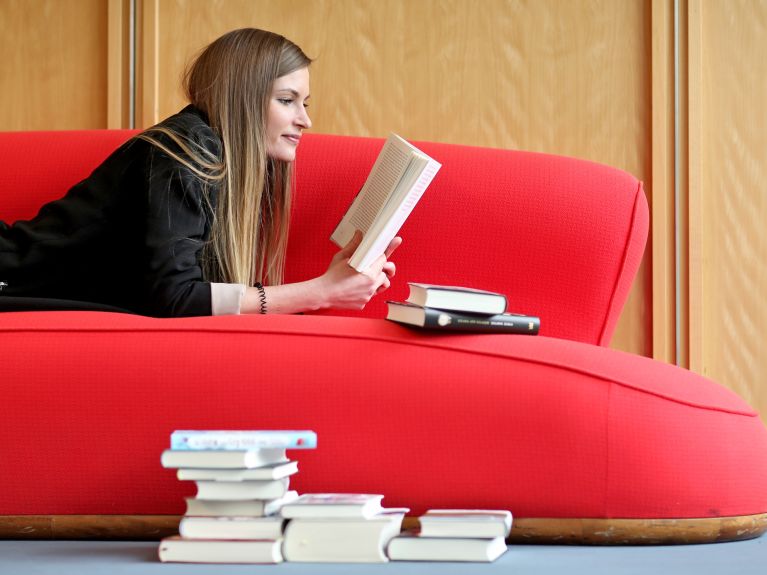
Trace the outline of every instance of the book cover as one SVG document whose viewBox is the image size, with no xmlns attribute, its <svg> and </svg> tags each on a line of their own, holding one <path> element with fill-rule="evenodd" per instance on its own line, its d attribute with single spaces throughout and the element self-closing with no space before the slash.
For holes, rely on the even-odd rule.
<svg viewBox="0 0 767 575">
<path fill-rule="evenodd" d="M 441 164 L 396 134 L 391 134 L 387 139 L 372 168 L 365 183 L 331 236 L 331 240 L 342 248 L 350 241 L 356 230 L 363 232 L 363 239 L 350 260 L 350 265 L 359 271 L 364 271 L 382 254 L 402 226 L 441 167 Z"/>
<path fill-rule="evenodd" d="M 412 282 L 408 282 L 409 288 L 409 295 L 405 302 L 425 307 L 447 310 L 462 311 L 472 313 L 479 313 L 492 315 L 506 312 L 507 300 L 506 296 L 500 293 L 472 288 L 456 286 L 449 286 Z"/>
<path fill-rule="evenodd" d="M 434 330 L 537 335 L 539 331 L 540 321 L 539 317 L 508 313 L 492 315 L 474 314 L 429 308 L 403 302 L 395 302 L 387 301 L 388 311 L 386 319 L 411 326 Z"/>
<path fill-rule="evenodd" d="M 307 430 L 177 430 L 172 432 L 170 440 L 170 448 L 176 450 L 240 450 L 263 449 L 313 449 L 317 447 L 317 437 L 315 432 Z"/>
<path fill-rule="evenodd" d="M 211 500 L 228 500 L 261 499 L 268 500 L 282 498 L 288 490 L 289 484 L 288 478 L 274 480 L 255 480 L 235 482 L 229 481 L 201 480 L 196 481 L 197 491 L 197 498 Z"/>
</svg>

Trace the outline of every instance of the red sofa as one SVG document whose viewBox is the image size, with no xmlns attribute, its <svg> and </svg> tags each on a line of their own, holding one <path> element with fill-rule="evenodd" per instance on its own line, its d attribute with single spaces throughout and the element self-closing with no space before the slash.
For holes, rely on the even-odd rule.
<svg viewBox="0 0 767 575">
<path fill-rule="evenodd" d="M 767 526 L 767 431 L 756 413 L 736 394 L 691 372 L 607 347 L 643 254 L 648 227 L 648 208 L 641 184 L 632 175 L 598 164 L 557 156 L 423 142 L 419 145 L 444 166 L 401 232 L 405 242 L 394 257 L 399 271 L 386 299 L 405 299 L 407 280 L 473 286 L 507 293 L 511 310 L 541 316 L 540 336 L 450 335 L 418 332 L 385 321 L 383 296 L 362 313 L 162 319 L 101 312 L 53 311 L 0 314 L 0 410 L 0 516 L 0 535 L 15 536 L 42 517 L 175 516 L 184 512 L 183 497 L 194 491 L 158 463 L 171 431 L 180 428 L 310 428 L 318 433 L 319 449 L 295 454 L 301 469 L 292 484 L 300 491 L 381 492 L 386 506 L 409 506 L 415 515 L 430 507 L 505 508 L 514 512 L 517 530 L 533 524 L 561 539 L 557 526 L 576 529 L 585 541 L 608 522 L 655 520 L 741 520 L 751 526 L 737 537 L 760 535 Z M 287 281 L 321 274 L 335 249 L 327 238 L 367 175 L 383 140 L 307 134 L 297 157 L 297 188 L 287 264 Z M 0 133 L 0 219 L 10 221 L 32 217 L 41 204 L 62 194 L 132 133 L 130 131 Z M 654 522 L 644 522 L 634 540 L 645 540 Z"/>
</svg>

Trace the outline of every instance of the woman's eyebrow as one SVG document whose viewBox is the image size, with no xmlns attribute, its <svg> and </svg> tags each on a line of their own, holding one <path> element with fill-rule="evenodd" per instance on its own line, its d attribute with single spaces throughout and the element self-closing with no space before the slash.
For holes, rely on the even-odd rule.
<svg viewBox="0 0 767 575">
<path fill-rule="evenodd" d="M 291 88 L 284 88 L 280 89 L 277 89 L 276 92 L 279 93 L 284 93 L 286 92 L 292 95 L 297 98 L 300 97 L 300 93 L 296 90 Z M 307 95 L 304 99 L 308 99 L 311 95 Z"/>
</svg>

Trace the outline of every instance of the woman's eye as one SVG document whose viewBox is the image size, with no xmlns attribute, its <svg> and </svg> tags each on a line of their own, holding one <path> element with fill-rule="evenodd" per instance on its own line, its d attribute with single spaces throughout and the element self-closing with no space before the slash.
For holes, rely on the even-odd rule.
<svg viewBox="0 0 767 575">
<path fill-rule="evenodd" d="M 284 105 L 290 105 L 293 101 L 292 99 L 282 98 L 277 100 Z"/>
</svg>

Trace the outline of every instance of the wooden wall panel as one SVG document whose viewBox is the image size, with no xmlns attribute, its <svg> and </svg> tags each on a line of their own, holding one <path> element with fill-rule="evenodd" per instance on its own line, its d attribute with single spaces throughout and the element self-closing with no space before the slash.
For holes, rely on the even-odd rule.
<svg viewBox="0 0 767 575">
<path fill-rule="evenodd" d="M 0 0 L 0 52 L 3 61 L 0 70 L 0 130 L 21 130 L 99 128 L 107 126 L 107 3 L 103 0 Z"/>
<path fill-rule="evenodd" d="M 312 114 L 315 132 L 384 137 L 391 130 L 415 140 L 429 140 L 565 154 L 598 161 L 627 170 L 646 182 L 650 194 L 651 161 L 650 6 L 643 0 L 513 0 L 290 0 L 219 0 L 213 3 L 190 0 L 144 0 L 142 21 L 145 31 L 143 108 L 139 124 L 145 127 L 178 110 L 184 103 L 177 85 L 190 55 L 226 31 L 250 25 L 276 31 L 296 41 L 315 61 L 312 67 Z M 614 347 L 646 355 L 652 355 L 651 271 L 644 264 L 613 341 Z"/>
<path fill-rule="evenodd" d="M 701 68 L 699 129 L 700 133 L 700 189 L 690 189 L 699 199 L 699 234 L 690 238 L 701 257 L 691 257 L 690 315 L 700 319 L 691 326 L 691 367 L 733 389 L 761 412 L 763 420 L 767 421 L 767 355 L 765 351 L 765 327 L 767 323 L 767 225 L 767 194 L 764 189 L 767 178 L 767 76 L 764 72 L 763 58 L 767 51 L 767 2 L 752 0 L 706 0 L 700 3 Z"/>
</svg>

